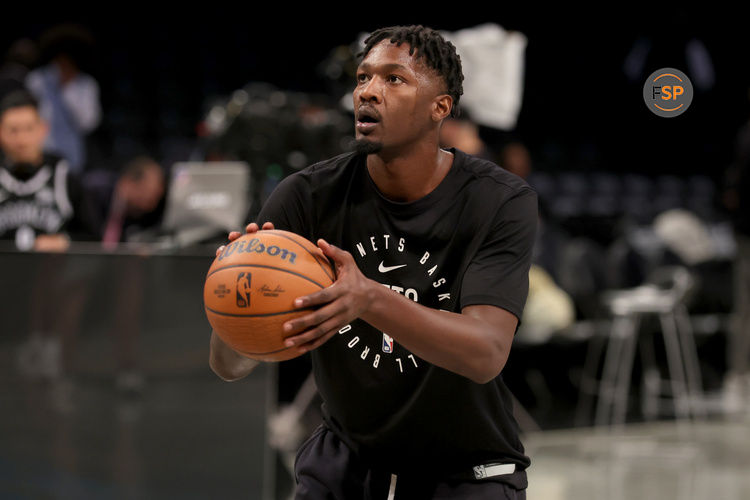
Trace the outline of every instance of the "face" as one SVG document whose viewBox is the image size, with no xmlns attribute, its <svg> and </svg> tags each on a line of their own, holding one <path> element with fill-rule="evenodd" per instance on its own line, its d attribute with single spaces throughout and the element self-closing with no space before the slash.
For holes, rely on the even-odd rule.
<svg viewBox="0 0 750 500">
<path fill-rule="evenodd" d="M 152 212 L 156 209 L 164 194 L 165 185 L 164 176 L 160 168 L 156 166 L 153 168 L 149 168 L 144 171 L 142 177 L 137 181 L 128 181 L 126 192 L 126 196 L 128 204 L 128 210 L 131 215 L 138 216 Z"/>
<path fill-rule="evenodd" d="M 41 118 L 35 108 L 31 106 L 24 106 L 6 110 L 0 119 L 0 145 L 8 158 L 14 163 L 35 163 L 40 161 L 48 129 L 47 124 Z"/>
<path fill-rule="evenodd" d="M 416 57 L 409 54 L 409 45 L 405 43 L 398 46 L 385 39 L 371 49 L 359 66 L 357 72 L 357 85 L 353 93 L 355 117 L 355 136 L 359 150 L 368 153 L 383 151 L 394 151 L 411 146 L 428 136 L 450 112 L 450 97 L 444 94 L 444 85 L 440 76 Z"/>
<path fill-rule="evenodd" d="M 523 145 L 512 143 L 505 147 L 502 155 L 503 159 L 502 166 L 507 170 L 523 178 L 527 178 L 531 171 L 531 159 L 528 151 Z"/>
</svg>

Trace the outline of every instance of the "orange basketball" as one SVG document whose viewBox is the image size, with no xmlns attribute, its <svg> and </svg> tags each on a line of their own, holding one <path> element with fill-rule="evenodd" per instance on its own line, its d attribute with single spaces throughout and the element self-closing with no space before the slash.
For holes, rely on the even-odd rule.
<svg viewBox="0 0 750 500">
<path fill-rule="evenodd" d="M 204 305 L 208 320 L 214 330 L 226 344 L 247 357 L 267 361 L 279 361 L 293 358 L 302 354 L 297 347 L 288 348 L 284 344 L 283 324 L 290 319 L 307 314 L 309 310 L 297 310 L 292 303 L 296 298 L 313 293 L 332 284 L 335 276 L 329 261 L 318 247 L 306 239 L 294 233 L 280 230 L 262 230 L 255 233 L 244 235 L 228 245 L 216 258 L 208 271 L 204 288 Z"/>
</svg>

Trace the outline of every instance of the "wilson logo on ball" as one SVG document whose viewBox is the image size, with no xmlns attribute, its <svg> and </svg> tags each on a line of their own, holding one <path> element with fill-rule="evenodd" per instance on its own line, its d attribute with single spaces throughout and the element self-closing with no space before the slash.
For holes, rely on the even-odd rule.
<svg viewBox="0 0 750 500">
<path fill-rule="evenodd" d="M 265 253 L 271 256 L 278 256 L 283 260 L 287 260 L 293 265 L 297 257 L 296 253 L 284 248 L 274 245 L 267 246 L 257 238 L 253 238 L 247 241 L 237 241 L 230 244 L 223 250 L 218 259 L 220 261 L 235 253 Z"/>
</svg>

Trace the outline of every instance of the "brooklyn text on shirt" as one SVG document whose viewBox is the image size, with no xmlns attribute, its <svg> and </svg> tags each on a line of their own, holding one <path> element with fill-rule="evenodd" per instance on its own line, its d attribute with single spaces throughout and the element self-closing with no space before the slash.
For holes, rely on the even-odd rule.
<svg viewBox="0 0 750 500">
<path fill-rule="evenodd" d="M 48 233 L 53 233 L 59 231 L 65 220 L 60 212 L 53 206 L 40 206 L 31 201 L 25 200 L 18 200 L 5 203 L 0 207 L 0 233 L 26 225 Z"/>
<path fill-rule="evenodd" d="M 353 254 L 360 263 L 359 267 L 369 277 L 378 281 L 384 286 L 418 303 L 441 304 L 440 310 L 450 310 L 451 298 L 450 286 L 445 278 L 439 275 L 439 267 L 429 249 L 421 249 L 415 252 L 410 252 L 405 237 L 394 238 L 390 233 L 374 236 L 370 236 L 356 243 Z M 348 337 L 347 346 L 352 354 L 358 356 L 361 361 L 368 364 L 372 369 L 392 369 L 397 373 L 404 374 L 419 368 L 425 363 L 402 346 L 398 346 L 392 337 L 386 332 L 382 332 L 382 339 L 379 345 L 368 345 L 350 323 L 339 329 L 339 335 Z"/>
</svg>

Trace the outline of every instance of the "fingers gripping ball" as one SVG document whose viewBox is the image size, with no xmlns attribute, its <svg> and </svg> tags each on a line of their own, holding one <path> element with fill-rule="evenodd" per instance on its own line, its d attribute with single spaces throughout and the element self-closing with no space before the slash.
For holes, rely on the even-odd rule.
<svg viewBox="0 0 750 500">
<path fill-rule="evenodd" d="M 334 270 L 322 251 L 308 240 L 294 233 L 278 230 L 263 230 L 255 233 L 243 235 L 227 246 L 215 259 L 208 272 L 204 288 L 204 302 L 207 318 L 214 330 L 225 343 L 245 356 L 263 361 L 280 361 L 294 358 L 302 354 L 296 346 L 289 348 L 284 345 L 283 325 L 286 321 L 308 313 L 307 309 L 295 309 L 293 302 L 298 297 L 312 293 L 331 285 L 335 278 Z"/>
</svg>

